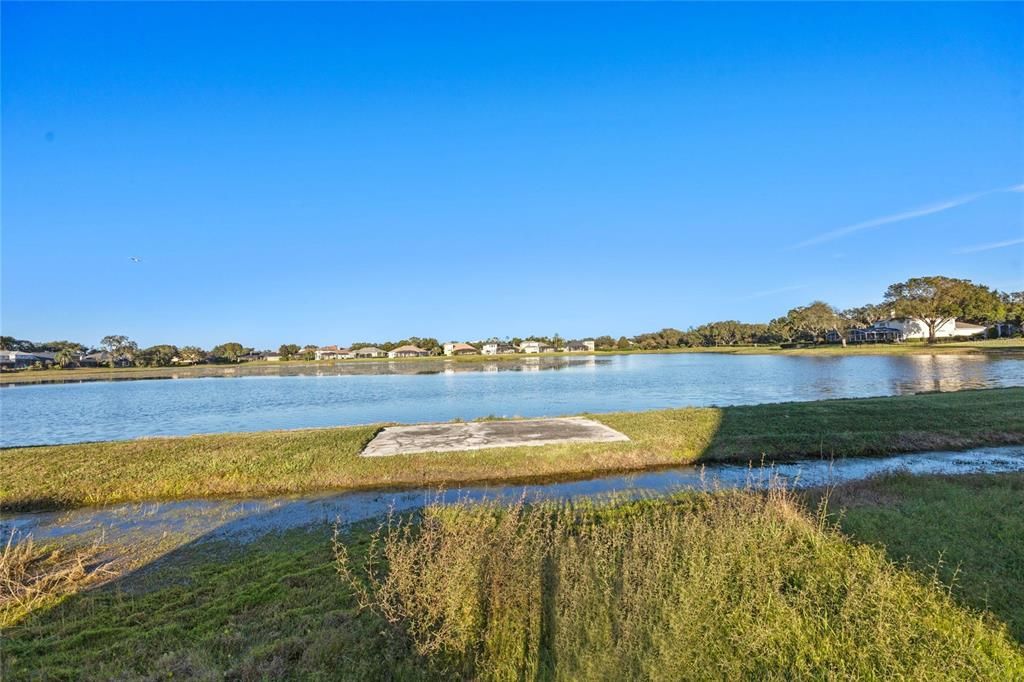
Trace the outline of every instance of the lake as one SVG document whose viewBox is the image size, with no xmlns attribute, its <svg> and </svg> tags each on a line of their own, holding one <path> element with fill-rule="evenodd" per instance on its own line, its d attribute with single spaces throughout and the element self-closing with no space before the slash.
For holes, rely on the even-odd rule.
<svg viewBox="0 0 1024 682">
<path fill-rule="evenodd" d="M 124 439 L 148 436 L 320 427 L 385 422 L 413 423 L 494 416 L 549 416 L 591 412 L 626 411 L 671 407 L 725 405 L 893 395 L 922 392 L 1024 385 L 1024 360 L 963 355 L 844 356 L 837 357 L 699 354 L 695 353 L 528 359 L 490 363 L 344 363 L 310 373 L 251 376 L 4 386 L 0 391 L 0 445 L 13 446 Z"/>
</svg>

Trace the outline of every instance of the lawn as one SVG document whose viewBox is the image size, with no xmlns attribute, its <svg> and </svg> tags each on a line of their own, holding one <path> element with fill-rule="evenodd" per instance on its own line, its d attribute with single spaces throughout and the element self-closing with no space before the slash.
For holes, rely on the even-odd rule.
<svg viewBox="0 0 1024 682">
<path fill-rule="evenodd" d="M 699 462 L 877 455 L 933 449 L 961 449 L 974 446 L 1024 443 L 1024 387 L 878 398 L 807 402 L 721 408 L 691 408 L 593 415 L 597 419 L 632 438 L 628 443 L 571 444 L 373 458 L 357 456 L 380 426 L 194 436 L 0 450 L 0 509 L 46 509 L 142 500 L 231 495 L 250 496 L 324 490 L 455 485 L 486 481 L 524 482 L 577 478 L 602 473 L 633 471 Z"/>
<path fill-rule="evenodd" d="M 559 679 L 1020 679 L 1024 674 L 1020 608 L 1023 486 L 1021 475 L 991 475 L 960 479 L 893 477 L 835 491 L 824 515 L 786 492 L 689 493 L 664 501 L 535 508 L 462 506 L 429 509 L 406 525 L 358 526 L 342 533 L 334 550 L 329 529 L 321 527 L 270 535 L 244 545 L 221 541 L 183 547 L 148 567 L 38 609 L 4 632 L 3 679 Z M 951 591 L 948 572 L 933 569 L 936 551 L 963 558 Z M 979 592 L 968 585 L 999 585 Z"/>
</svg>

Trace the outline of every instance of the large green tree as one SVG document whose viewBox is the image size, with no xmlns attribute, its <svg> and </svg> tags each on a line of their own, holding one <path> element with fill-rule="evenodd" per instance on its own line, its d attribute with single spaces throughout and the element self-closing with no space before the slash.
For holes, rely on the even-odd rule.
<svg viewBox="0 0 1024 682">
<path fill-rule="evenodd" d="M 281 344 L 278 350 L 282 360 L 289 360 L 300 353 L 300 346 L 296 344 Z"/>
<path fill-rule="evenodd" d="M 129 362 L 133 362 L 138 351 L 138 347 L 137 343 L 131 340 L 127 336 L 121 335 L 107 335 L 101 341 L 101 345 L 109 354 L 109 363 L 112 368 L 117 362 L 123 359 Z"/>
<path fill-rule="evenodd" d="M 224 361 L 237 362 L 240 356 L 245 355 L 245 349 L 239 342 L 228 342 L 214 347 L 211 351 L 211 355 L 215 358 Z"/>
<path fill-rule="evenodd" d="M 179 349 L 178 358 L 180 363 L 189 364 L 193 364 L 201 362 L 205 359 L 207 354 L 202 348 L 195 346 L 186 346 Z"/>
<path fill-rule="evenodd" d="M 815 342 L 823 341 L 828 331 L 836 331 L 845 346 L 845 331 L 848 325 L 848 319 L 830 305 L 822 301 L 815 301 L 807 305 L 795 308 L 788 312 L 787 317 L 797 333 L 809 338 Z"/>
<path fill-rule="evenodd" d="M 920 319 L 927 328 L 929 342 L 935 342 L 937 329 L 958 318 L 979 322 L 988 322 L 1002 319 L 1006 310 L 999 297 L 987 287 L 975 284 L 969 280 L 935 276 L 913 278 L 890 285 L 885 294 L 885 304 L 890 306 L 899 317 Z"/>
<path fill-rule="evenodd" d="M 158 367 L 171 366 L 173 358 L 178 357 L 179 350 L 176 346 L 167 344 L 160 344 L 139 351 L 136 361 L 137 364 L 144 366 Z"/>
</svg>

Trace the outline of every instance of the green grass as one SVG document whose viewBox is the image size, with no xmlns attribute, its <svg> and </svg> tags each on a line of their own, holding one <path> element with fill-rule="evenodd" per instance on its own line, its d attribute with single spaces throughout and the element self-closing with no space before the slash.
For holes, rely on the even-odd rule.
<svg viewBox="0 0 1024 682">
<path fill-rule="evenodd" d="M 989 610 L 1006 623 L 1018 641 L 1024 642 L 1024 474 L 984 475 L 918 478 L 903 474 L 874 479 L 840 488 L 830 502 L 842 524 L 843 531 L 856 540 L 881 546 L 892 560 L 902 562 L 921 572 L 935 570 L 942 582 L 952 586 L 952 593 L 958 601 L 975 609 Z"/>
<path fill-rule="evenodd" d="M 630 436 L 631 442 L 556 445 L 389 457 L 363 458 L 357 455 L 378 430 L 376 426 L 181 437 L 0 450 L 0 509 L 33 509 L 69 507 L 128 501 L 230 495 L 250 496 L 323 490 L 468 484 L 485 481 L 521 482 L 577 478 L 599 473 L 634 471 L 706 461 L 858 456 L 1024 442 L 1024 388 L 1011 388 L 896 397 L 720 408 L 694 408 L 594 415 L 596 419 Z"/>
<path fill-rule="evenodd" d="M 991 598 L 983 605 L 964 604 L 959 589 L 968 576 L 979 584 L 999 579 L 1012 601 L 1024 584 L 1019 568 L 1021 534 L 1009 538 L 1018 553 L 997 552 L 991 562 L 964 562 L 952 595 L 928 561 L 907 565 L 890 560 L 893 548 L 858 543 L 778 490 L 768 495 L 745 492 L 683 495 L 670 500 L 599 506 L 521 508 L 460 507 L 427 509 L 418 525 L 385 527 L 374 536 L 365 524 L 343 535 L 336 556 L 327 530 L 290 531 L 241 545 L 219 542 L 184 547 L 145 569 L 38 610 L 4 632 L 3 679 L 629 679 L 1018 679 L 1024 676 L 1024 651 L 1000 620 L 1012 622 Z M 985 526 L 1019 528 L 1024 489 L 1015 478 L 993 474 L 948 489 L 945 479 L 901 478 L 873 482 L 883 494 L 834 494 L 833 505 L 844 504 L 843 531 L 850 534 L 853 514 L 905 513 L 919 505 L 963 505 L 929 523 L 926 513 L 889 530 L 889 543 L 918 543 L 921 532 L 937 538 L 924 551 L 948 545 L 979 548 L 968 535 Z"/>
<path fill-rule="evenodd" d="M 801 348 L 782 348 L 778 346 L 743 346 L 689 347 L 647 350 L 617 350 L 577 353 L 516 354 L 492 356 L 472 355 L 448 357 L 441 356 L 313 361 L 260 361 L 235 364 L 221 364 L 167 367 L 129 367 L 123 368 L 93 367 L 21 371 L 0 373 L 0 384 L 90 381 L 260 375 L 279 373 L 282 369 L 294 373 L 301 373 L 303 369 L 315 370 L 339 366 L 348 367 L 382 362 L 410 364 L 424 363 L 438 365 L 445 363 L 469 364 L 486 363 L 511 363 L 540 358 L 683 353 L 806 355 L 815 356 L 853 355 L 1024 354 L 1024 337 L 973 341 L 945 342 L 934 344 L 914 341 L 898 344 L 861 344 L 844 347 L 832 344 Z"/>
</svg>

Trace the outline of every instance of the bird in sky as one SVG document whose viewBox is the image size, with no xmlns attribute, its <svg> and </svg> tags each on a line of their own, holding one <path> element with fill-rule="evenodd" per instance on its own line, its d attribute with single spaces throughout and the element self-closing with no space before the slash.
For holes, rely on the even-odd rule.
<svg viewBox="0 0 1024 682">
<path fill-rule="evenodd" d="M 138 263 L 142 262 L 142 261 L 141 257 L 135 256 L 130 256 L 130 260 L 134 263 Z"/>
</svg>

